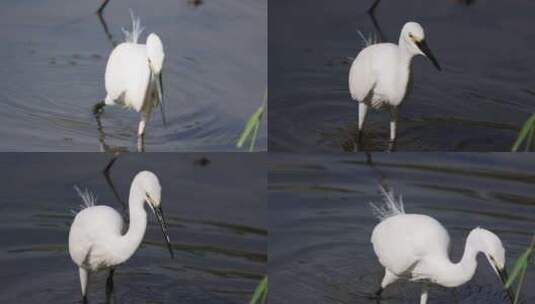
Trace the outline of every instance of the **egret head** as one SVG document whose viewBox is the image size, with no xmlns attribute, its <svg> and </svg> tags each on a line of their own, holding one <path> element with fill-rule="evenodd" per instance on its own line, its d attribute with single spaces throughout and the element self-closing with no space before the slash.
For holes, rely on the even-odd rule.
<svg viewBox="0 0 535 304">
<path fill-rule="evenodd" d="M 416 55 L 420 54 L 426 56 L 433 64 L 438 70 L 442 70 L 438 62 L 427 45 L 425 38 L 425 33 L 421 25 L 415 22 L 407 22 L 403 27 L 401 33 L 400 40 L 400 44 L 404 44 L 408 49 L 411 54 Z"/>
<path fill-rule="evenodd" d="M 163 66 L 164 58 L 165 60 L 165 55 L 162 42 L 159 37 L 159 36 L 152 32 L 147 38 L 146 44 L 148 57 L 153 73 L 158 75 L 161 71 Z"/>
<path fill-rule="evenodd" d="M 159 223 L 169 251 L 172 258 L 175 257 L 172 248 L 169 236 L 167 230 L 167 226 L 161 204 L 161 187 L 158 179 L 156 175 L 149 171 L 142 171 L 136 175 L 135 181 L 139 179 L 140 183 L 141 190 L 143 191 L 145 201 L 149 206 L 155 215 Z"/>
<path fill-rule="evenodd" d="M 152 208 L 159 208 L 161 201 L 161 186 L 158 177 L 153 173 L 149 171 L 141 171 L 136 175 L 135 180 L 139 180 L 139 186 L 142 190 L 145 195 L 145 200 L 148 205 Z"/>
<path fill-rule="evenodd" d="M 489 262 L 491 266 L 500 279 L 504 287 L 508 279 L 508 277 L 505 266 L 505 250 L 499 237 L 491 231 L 479 227 L 472 230 L 469 237 L 474 239 L 474 244 L 477 244 L 477 250 L 483 253 Z M 507 290 L 508 296 L 512 299 L 513 294 L 511 290 Z"/>
<path fill-rule="evenodd" d="M 146 45 L 150 68 L 152 73 L 151 78 L 155 79 L 158 97 L 161 111 L 162 119 L 164 126 L 166 126 L 165 113 L 164 103 L 163 80 L 163 74 L 162 72 L 165 55 L 162 42 L 159 37 L 159 36 L 152 32 L 147 38 Z"/>
</svg>

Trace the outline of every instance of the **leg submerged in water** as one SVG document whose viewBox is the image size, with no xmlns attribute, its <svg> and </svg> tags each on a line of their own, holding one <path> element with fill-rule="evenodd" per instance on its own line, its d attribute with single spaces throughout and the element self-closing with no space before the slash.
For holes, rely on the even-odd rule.
<svg viewBox="0 0 535 304">
<path fill-rule="evenodd" d="M 427 285 L 424 285 L 422 288 L 420 304 L 427 304 L 428 296 L 428 289 Z"/>
<path fill-rule="evenodd" d="M 113 279 L 114 271 L 115 271 L 112 267 L 109 272 L 109 274 L 106 283 L 106 294 L 109 295 L 113 290 L 114 282 L 113 284 Z"/>
<path fill-rule="evenodd" d="M 149 113 L 145 114 L 146 113 L 143 113 L 140 120 L 138 130 L 138 152 L 144 152 L 144 142 L 145 128 L 148 121 L 149 115 Z"/>
<path fill-rule="evenodd" d="M 92 110 L 93 114 L 93 115 L 97 116 L 97 117 L 101 115 L 104 110 L 104 108 L 106 105 L 104 101 L 100 101 L 94 105 Z"/>
</svg>

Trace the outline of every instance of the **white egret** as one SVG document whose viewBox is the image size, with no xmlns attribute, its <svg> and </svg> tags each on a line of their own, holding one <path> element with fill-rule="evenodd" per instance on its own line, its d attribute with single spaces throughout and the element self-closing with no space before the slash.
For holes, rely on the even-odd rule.
<svg viewBox="0 0 535 304">
<path fill-rule="evenodd" d="M 396 138 L 397 108 L 403 100 L 410 84 L 410 66 L 412 59 L 415 55 L 423 55 L 428 57 L 438 70 L 442 69 L 428 47 L 426 43 L 424 30 L 417 22 L 408 22 L 402 28 L 398 44 L 388 43 L 371 44 L 363 49 L 352 63 L 349 74 L 349 87 L 352 98 L 358 102 L 358 131 L 357 146 L 361 141 L 362 131 L 365 121 L 368 107 L 379 108 L 385 107 L 390 109 L 390 147 L 393 148 Z"/>
<path fill-rule="evenodd" d="M 450 239 L 447 231 L 438 221 L 427 215 L 405 213 L 401 196 L 397 200 L 392 193 L 381 188 L 385 202 L 385 206 L 378 207 L 372 204 L 373 209 L 381 221 L 374 229 L 371 236 L 371 243 L 380 263 L 385 267 L 385 275 L 382 281 L 381 286 L 376 294 L 379 298 L 383 289 L 401 278 L 413 281 L 423 282 L 420 304 L 426 304 L 428 296 L 427 284 L 432 283 L 447 287 L 457 287 L 469 281 L 474 275 L 477 265 L 476 256 L 481 253 L 486 257 L 492 268 L 500 278 L 504 286 L 507 279 L 505 268 L 505 250 L 500 240 L 494 233 L 479 227 L 472 230 L 467 237 L 463 257 L 458 263 L 451 262 L 449 258 Z M 507 289 L 507 294 L 512 300 L 512 292 Z"/>
<path fill-rule="evenodd" d="M 113 208 L 103 205 L 96 205 L 96 198 L 88 191 L 82 192 L 77 189 L 83 201 L 82 210 L 77 213 L 70 228 L 69 239 L 69 252 L 72 259 L 79 268 L 79 273 L 82 297 L 85 303 L 87 297 L 87 287 L 90 273 L 102 270 L 109 270 L 107 282 L 107 293 L 113 288 L 113 275 L 115 267 L 123 263 L 133 255 L 141 243 L 147 226 L 147 214 L 144 207 L 145 202 L 154 213 L 159 223 L 172 258 L 174 257 L 161 205 L 161 188 L 158 178 L 153 172 L 143 171 L 137 174 L 131 183 L 129 198 L 129 228 L 123 235 L 124 222 L 120 214 Z"/>
<path fill-rule="evenodd" d="M 152 33 L 147 37 L 146 44 L 139 44 L 138 41 L 143 29 L 140 24 L 140 20 L 130 11 L 133 25 L 132 32 L 122 29 L 126 37 L 125 41 L 114 48 L 109 57 L 106 68 L 105 77 L 105 85 L 107 94 L 104 100 L 95 105 L 93 111 L 98 118 L 106 105 L 119 105 L 136 110 L 141 116 L 138 128 L 138 150 L 143 150 L 143 139 L 146 125 L 153 108 L 159 105 L 164 126 L 166 126 L 162 74 L 163 65 L 165 56 L 162 42 L 156 33 Z"/>
</svg>

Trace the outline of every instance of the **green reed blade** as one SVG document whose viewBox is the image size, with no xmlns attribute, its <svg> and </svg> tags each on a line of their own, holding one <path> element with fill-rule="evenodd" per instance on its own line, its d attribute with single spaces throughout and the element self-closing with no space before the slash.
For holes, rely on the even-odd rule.
<svg viewBox="0 0 535 304">
<path fill-rule="evenodd" d="M 515 262 L 511 274 L 507 281 L 505 286 L 506 288 L 510 288 L 513 283 L 521 272 L 527 267 L 529 259 L 532 253 L 532 248 L 528 248 Z"/>
<path fill-rule="evenodd" d="M 266 303 L 267 297 L 268 282 L 268 278 L 266 275 L 260 282 L 256 288 L 251 299 L 250 304 L 262 303 Z"/>
<path fill-rule="evenodd" d="M 535 114 L 533 114 L 524 124 L 519 133 L 517 138 L 514 143 L 512 149 L 513 152 L 517 152 L 518 150 L 522 144 L 528 137 L 532 131 L 535 127 Z M 531 136 L 526 144 L 529 148 L 531 146 L 532 142 L 531 142 L 533 138 Z"/>
</svg>

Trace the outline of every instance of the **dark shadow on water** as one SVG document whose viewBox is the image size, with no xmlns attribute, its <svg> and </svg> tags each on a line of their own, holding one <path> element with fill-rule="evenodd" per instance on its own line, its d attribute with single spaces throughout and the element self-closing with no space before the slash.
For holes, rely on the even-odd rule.
<svg viewBox="0 0 535 304">
<path fill-rule="evenodd" d="M 387 38 L 383 32 L 382 28 L 377 20 L 375 11 L 378 4 L 379 4 L 380 0 L 374 0 L 374 2 L 367 12 L 377 33 L 379 38 L 379 42 L 386 42 Z"/>
<path fill-rule="evenodd" d="M 377 19 L 376 15 L 376 11 L 378 6 L 381 1 L 382 0 L 372 0 L 374 1 L 370 7 L 367 11 L 368 14 L 377 33 L 379 38 L 379 42 L 386 42 L 389 40 L 388 39 L 385 35 Z M 453 0 L 453 2 L 454 2 L 468 6 L 475 4 L 476 0 Z"/>
<path fill-rule="evenodd" d="M 103 171 L 103 175 L 108 185 L 117 201 L 120 205 L 122 209 L 122 213 L 123 219 L 126 223 L 129 223 L 129 211 L 128 206 L 125 202 L 120 196 L 111 177 L 111 169 L 119 157 L 121 153 L 114 153 L 111 158 L 109 162 L 106 166 Z"/>
<path fill-rule="evenodd" d="M 99 143 L 100 151 L 109 153 L 115 156 L 121 153 L 129 152 L 127 148 L 123 146 L 112 146 L 106 143 L 106 134 L 103 127 L 100 115 L 96 115 L 95 118 L 97 126 L 97 128 Z"/>
<path fill-rule="evenodd" d="M 106 36 L 110 42 L 112 46 L 113 47 L 117 46 L 118 43 L 114 40 L 112 35 L 110 31 L 109 30 L 107 23 L 104 16 L 102 12 L 98 11 L 96 14 L 103 29 Z"/>
</svg>

